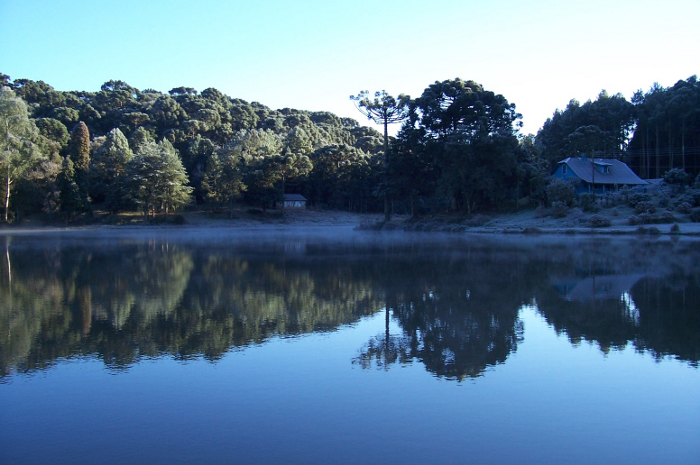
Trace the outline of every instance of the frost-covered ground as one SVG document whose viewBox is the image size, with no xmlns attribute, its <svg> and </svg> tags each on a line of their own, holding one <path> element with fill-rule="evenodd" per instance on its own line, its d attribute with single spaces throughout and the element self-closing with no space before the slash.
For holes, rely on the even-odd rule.
<svg viewBox="0 0 700 465">
<path fill-rule="evenodd" d="M 679 234 L 700 235 L 700 223 L 692 222 L 688 216 L 673 212 L 674 222 L 655 224 L 630 224 L 630 218 L 635 217 L 635 210 L 624 205 L 613 208 L 603 209 L 596 213 L 587 213 L 574 208 L 561 218 L 556 218 L 548 211 L 525 210 L 521 212 L 492 215 L 461 216 L 444 214 L 427 216 L 414 220 L 405 215 L 394 215 L 390 223 L 379 227 L 383 221 L 383 215 L 378 213 L 364 214 L 330 210 L 303 210 L 269 211 L 264 214 L 248 214 L 237 211 L 231 219 L 225 214 L 213 215 L 206 211 L 181 213 L 185 224 L 175 224 L 172 217 L 167 221 L 146 222 L 140 217 L 134 217 L 128 221 L 98 221 L 89 225 L 46 223 L 34 218 L 27 219 L 18 225 L 0 226 L 0 233 L 18 233 L 36 231 L 46 231 L 121 229 L 137 228 L 226 229 L 307 229 L 314 230 L 332 226 L 336 227 L 369 229 L 485 233 L 552 233 L 611 234 L 654 233 L 669 234 L 676 224 Z M 609 226 L 593 227 L 590 220 L 594 215 L 609 221 Z"/>
</svg>

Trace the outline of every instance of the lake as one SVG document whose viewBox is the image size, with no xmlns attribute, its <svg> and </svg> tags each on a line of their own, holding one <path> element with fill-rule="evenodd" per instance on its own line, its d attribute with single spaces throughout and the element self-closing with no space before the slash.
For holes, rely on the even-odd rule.
<svg viewBox="0 0 700 465">
<path fill-rule="evenodd" d="M 238 230 L 148 229 L 24 233 L 0 236 L 0 449 L 0 463 L 242 463 L 303 464 L 418 463 L 577 463 L 700 464 L 700 241 L 690 238 L 461 235 L 356 232 L 342 227 L 298 228 L 289 231 L 267 228 Z"/>
</svg>

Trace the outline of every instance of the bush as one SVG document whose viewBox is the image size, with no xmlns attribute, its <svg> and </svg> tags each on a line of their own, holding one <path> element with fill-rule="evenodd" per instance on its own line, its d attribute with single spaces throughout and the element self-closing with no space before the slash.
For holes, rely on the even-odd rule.
<svg viewBox="0 0 700 465">
<path fill-rule="evenodd" d="M 467 226 L 473 227 L 477 227 L 482 226 L 489 222 L 491 218 L 487 216 L 482 214 L 476 214 L 471 218 L 466 221 Z"/>
<path fill-rule="evenodd" d="M 606 227 L 611 226 L 612 222 L 609 218 L 599 215 L 593 215 L 588 219 L 588 224 L 591 228 L 595 228 Z"/>
<path fill-rule="evenodd" d="M 546 188 L 546 194 L 549 201 L 553 206 L 555 202 L 560 202 L 567 206 L 571 205 L 576 196 L 576 190 L 573 184 L 559 179 L 554 179 Z"/>
<path fill-rule="evenodd" d="M 583 211 L 590 211 L 596 206 L 595 199 L 595 195 L 588 193 L 584 193 L 579 196 L 578 201 L 579 205 Z"/>
<path fill-rule="evenodd" d="M 634 193 L 629 196 L 629 198 L 628 203 L 630 207 L 635 208 L 636 208 L 637 204 L 641 202 L 647 202 L 651 200 L 650 194 Z"/>
<path fill-rule="evenodd" d="M 678 212 L 685 214 L 687 214 L 691 213 L 692 209 L 692 205 L 687 202 L 682 202 L 678 204 L 675 207 Z"/>
<path fill-rule="evenodd" d="M 669 170 L 665 173 L 663 178 L 665 183 L 673 185 L 680 185 L 687 184 L 690 180 L 690 175 L 686 173 L 683 169 L 679 168 L 676 168 Z"/>
<path fill-rule="evenodd" d="M 640 201 L 634 207 L 637 214 L 650 213 L 654 213 L 656 212 L 656 208 L 652 202 L 650 201 Z"/>
<path fill-rule="evenodd" d="M 181 214 L 177 214 L 176 216 L 175 214 L 173 221 L 175 225 L 183 225 L 187 223 L 186 218 Z"/>
<path fill-rule="evenodd" d="M 627 221 L 628 224 L 633 226 L 642 224 L 642 218 L 639 216 L 633 215 L 629 217 Z"/>
<path fill-rule="evenodd" d="M 569 219 L 576 220 L 581 219 L 584 215 L 583 210 L 582 212 L 581 208 L 576 207 L 572 209 L 568 215 Z"/>
<path fill-rule="evenodd" d="M 671 233 L 674 234 L 679 234 L 680 232 L 680 228 L 678 224 L 673 224 L 673 225 L 670 230 Z"/>
<path fill-rule="evenodd" d="M 552 214 L 553 218 L 557 218 L 557 219 L 566 217 L 569 211 L 567 207 L 563 202 L 557 201 L 552 204 Z"/>
<path fill-rule="evenodd" d="M 635 232 L 638 234 L 644 234 L 657 235 L 661 234 L 661 232 L 658 228 L 654 227 L 649 227 L 649 228 L 642 226 L 638 227 Z"/>
<path fill-rule="evenodd" d="M 700 222 L 700 208 L 694 208 L 690 214 L 690 219 L 694 222 Z"/>
<path fill-rule="evenodd" d="M 658 216 L 658 221 L 654 222 L 669 224 L 669 223 L 673 223 L 677 220 L 676 219 L 672 213 L 668 211 L 663 211 L 665 212 L 661 212 Z"/>
</svg>

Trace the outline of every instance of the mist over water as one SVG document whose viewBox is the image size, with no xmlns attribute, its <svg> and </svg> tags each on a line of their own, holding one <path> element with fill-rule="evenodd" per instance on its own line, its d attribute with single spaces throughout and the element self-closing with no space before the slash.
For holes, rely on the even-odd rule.
<svg viewBox="0 0 700 465">
<path fill-rule="evenodd" d="M 345 464 L 384 457 L 450 461 L 467 441 L 480 464 L 522 457 L 525 463 L 549 459 L 574 447 L 584 463 L 611 456 L 616 449 L 600 430 L 627 445 L 620 453 L 655 460 L 669 455 L 662 438 L 676 441 L 675 457 L 684 459 L 700 452 L 691 437 L 699 438 L 700 280 L 700 242 L 691 239 L 587 238 L 550 236 L 432 235 L 401 233 L 360 233 L 343 226 L 300 229 L 131 230 L 27 233 L 0 238 L 4 257 L 0 280 L 0 392 L 0 406 L 10 415 L 1 432 L 0 445 L 14 462 L 39 463 L 50 444 L 69 456 L 77 450 L 60 439 L 83 428 L 78 420 L 97 425 L 88 435 L 98 444 L 106 430 L 129 439 L 142 456 L 164 462 L 176 452 L 223 461 L 234 448 L 243 464 L 262 454 L 263 462 L 328 462 L 344 451 Z M 658 425 L 672 416 L 674 425 L 660 425 L 656 439 L 622 426 L 642 402 L 645 422 Z M 187 447 L 171 443 L 184 423 L 197 423 L 200 431 Z M 172 434 L 133 436 L 129 425 L 144 421 Z M 428 457 L 412 449 L 434 436 L 445 446 Z M 20 435 L 35 436 L 43 445 L 27 456 L 20 450 Z M 558 435 L 560 446 L 531 448 L 545 431 Z M 505 420 L 508 411 L 533 427 L 529 433 Z M 76 462 L 96 460 L 100 449 L 87 447 Z M 583 425 L 560 424 L 562 411 L 578 416 Z M 515 439 L 504 449 L 498 431 L 510 431 Z M 348 433 L 364 440 L 365 449 L 346 442 Z M 594 442 L 587 448 L 572 443 L 575 434 Z M 461 436 L 464 430 L 483 438 L 474 443 Z M 67 430 L 58 431 L 53 425 L 71 417 Z M 425 438 L 410 445 L 403 439 L 421 433 Z M 115 445 L 114 457 L 134 458 Z M 179 421 L 167 422 L 171 410 L 180 411 Z M 424 426 L 404 420 L 408 412 Z M 553 412 L 544 395 L 558 402 Z M 620 401 L 618 388 L 630 394 Z M 158 456 L 163 445 L 173 450 Z M 454 420 L 453 411 L 467 415 Z M 269 448 L 266 440 L 282 445 Z"/>
</svg>

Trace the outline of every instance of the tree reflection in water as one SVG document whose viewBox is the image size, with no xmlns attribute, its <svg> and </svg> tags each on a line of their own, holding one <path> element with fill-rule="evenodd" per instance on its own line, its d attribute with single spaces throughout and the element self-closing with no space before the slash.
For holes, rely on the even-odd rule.
<svg viewBox="0 0 700 465">
<path fill-rule="evenodd" d="M 671 356 L 697 366 L 700 355 L 700 255 L 695 241 L 663 241 L 525 238 L 515 241 L 455 236 L 444 242 L 429 242 L 429 236 L 410 236 L 410 240 L 381 240 L 356 243 L 331 243 L 301 238 L 262 242 L 212 244 L 162 239 L 51 243 L 18 237 L 6 238 L 0 290 L 0 379 L 14 372 L 31 372 L 48 367 L 60 359 L 85 356 L 96 357 L 113 369 L 127 368 L 144 357 L 204 358 L 215 361 L 228 351 L 279 336 L 331 330 L 384 310 L 385 330 L 362 346 L 353 362 L 365 368 L 390 369 L 393 365 L 420 362 L 436 376 L 459 380 L 479 376 L 490 367 L 504 362 L 523 340 L 525 330 L 518 316 L 523 305 L 534 305 L 552 327 L 576 344 L 586 340 L 599 345 L 604 352 L 631 346 L 660 358 Z M 392 320 L 401 330 L 397 334 L 389 331 Z"/>
</svg>

